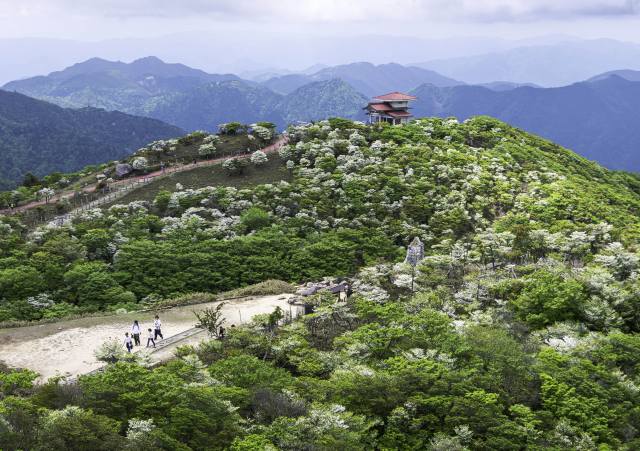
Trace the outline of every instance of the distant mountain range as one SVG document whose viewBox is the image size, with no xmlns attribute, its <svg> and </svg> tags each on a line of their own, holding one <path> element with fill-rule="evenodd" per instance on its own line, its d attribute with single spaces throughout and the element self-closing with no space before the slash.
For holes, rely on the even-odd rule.
<svg viewBox="0 0 640 451">
<path fill-rule="evenodd" d="M 185 133 L 181 129 L 154 119 L 133 116 L 119 112 L 110 112 L 94 108 L 72 109 L 64 108 L 19 94 L 0 90 L 0 189 L 9 189 L 20 181 L 26 172 L 42 175 L 56 171 L 69 172 L 77 170 L 87 165 L 104 162 L 124 157 L 151 141 L 179 136 Z"/>
<path fill-rule="evenodd" d="M 233 74 L 210 74 L 178 64 L 167 64 L 153 56 L 127 63 L 113 62 L 95 58 L 49 75 L 8 83 L 4 88 L 65 106 L 82 107 L 89 105 L 157 119 L 186 130 L 216 130 L 218 124 L 236 120 L 247 124 L 261 120 L 271 121 L 282 127 L 296 121 L 309 121 L 335 116 L 364 120 L 363 107 L 372 96 L 396 90 L 412 92 L 418 97 L 413 111 L 416 116 L 455 116 L 463 119 L 478 114 L 491 115 L 553 140 L 611 168 L 640 171 L 640 157 L 636 156 L 636 148 L 640 140 L 640 120 L 636 112 L 640 99 L 640 72 L 632 70 L 609 71 L 575 84 L 557 88 L 542 88 L 534 84 L 500 77 L 491 82 L 468 85 L 430 70 L 393 64 L 356 63 L 331 67 L 321 67 L 315 72 L 283 75 L 260 81 L 244 80 Z"/>
<path fill-rule="evenodd" d="M 640 70 L 640 44 L 604 39 L 597 40 L 575 40 L 544 45 L 524 46 L 497 52 L 455 58 L 434 60 L 418 64 L 417 66 L 435 71 L 448 77 L 464 81 L 469 84 L 489 83 L 498 80 L 505 80 L 516 83 L 533 83 L 547 87 L 562 86 L 590 78 L 595 74 L 622 68 Z"/>
<path fill-rule="evenodd" d="M 622 71 L 626 78 L 616 74 L 598 76 L 589 81 L 582 82 L 559 88 L 543 88 L 521 87 L 504 91 L 497 91 L 478 86 L 437 87 L 432 85 L 424 85 L 411 92 L 418 97 L 413 112 L 416 116 L 454 116 L 462 120 L 475 115 L 489 115 L 531 132 L 552 140 L 610 168 L 636 171 L 640 171 L 640 117 L 637 110 L 640 103 L 640 82 L 631 80 L 638 79 L 640 72 Z"/>
<path fill-rule="evenodd" d="M 202 129 L 216 130 L 218 124 L 235 120 L 246 123 L 262 120 L 272 121 L 282 127 L 295 120 L 310 120 L 333 116 L 363 119 L 362 108 L 367 99 L 352 86 L 334 77 L 321 76 L 308 78 L 305 83 L 288 87 L 285 94 L 272 90 L 269 85 L 241 79 L 233 74 L 210 74 L 178 64 L 167 64 L 153 56 L 127 63 L 113 62 L 95 58 L 51 74 L 8 83 L 2 89 L 17 92 L 66 107 L 96 107 L 159 119 L 188 130 Z M 370 86 L 375 90 L 376 67 L 371 65 L 374 75 L 365 70 L 360 72 L 362 76 L 361 86 Z M 397 64 L 396 71 L 400 73 L 431 73 L 422 69 L 406 70 Z M 345 67 L 344 72 L 352 74 L 350 80 L 357 81 L 357 67 L 350 71 Z M 412 88 L 426 81 L 436 81 L 434 76 L 412 84 Z"/>
<path fill-rule="evenodd" d="M 179 64 L 168 64 L 154 57 L 145 57 L 129 63 L 109 61 L 98 58 L 94 58 L 50 74 L 7 83 L 1 89 L 17 92 L 62 106 L 76 108 L 88 106 L 150 116 L 157 100 L 203 85 L 201 84 L 237 80 L 241 78 L 231 74 L 211 74 Z"/>
<path fill-rule="evenodd" d="M 589 79 L 586 81 L 592 81 L 590 82 L 601 80 L 607 78 L 611 76 L 618 76 L 626 80 L 640 82 L 640 70 L 614 70 L 600 74 Z"/>
<path fill-rule="evenodd" d="M 313 74 L 291 74 L 272 78 L 263 82 L 264 85 L 277 92 L 287 94 L 304 85 L 316 81 L 339 79 L 345 81 L 359 92 L 368 96 L 372 96 L 394 91 L 407 91 L 426 83 L 444 87 L 460 85 L 465 83 L 441 75 L 436 72 L 416 67 L 406 66 L 393 63 L 377 65 L 366 62 L 359 62 L 350 64 L 324 68 Z"/>
</svg>

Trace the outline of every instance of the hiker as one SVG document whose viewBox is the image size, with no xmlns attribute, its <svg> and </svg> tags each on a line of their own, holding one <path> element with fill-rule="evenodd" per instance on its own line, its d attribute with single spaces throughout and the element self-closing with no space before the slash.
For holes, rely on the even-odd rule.
<svg viewBox="0 0 640 451">
<path fill-rule="evenodd" d="M 150 343 L 153 344 L 153 348 L 155 348 L 156 347 L 154 338 L 154 334 L 151 328 L 149 328 L 148 331 L 148 338 L 146 347 L 148 348 Z"/>
<path fill-rule="evenodd" d="M 154 325 L 154 341 L 159 336 L 163 340 L 163 336 L 161 330 L 162 323 L 161 322 L 158 315 L 155 316 Z"/>
<path fill-rule="evenodd" d="M 131 353 L 133 346 L 132 340 L 128 332 L 125 332 L 125 338 L 124 343 L 128 353 Z"/>
<path fill-rule="evenodd" d="M 220 326 L 218 334 L 218 336 L 220 340 L 224 339 L 225 334 L 225 330 L 224 327 Z"/>
<path fill-rule="evenodd" d="M 134 320 L 134 322 L 132 326 L 132 330 L 131 330 L 135 346 L 140 346 L 140 338 L 141 330 L 139 324 L 137 320 Z"/>
</svg>

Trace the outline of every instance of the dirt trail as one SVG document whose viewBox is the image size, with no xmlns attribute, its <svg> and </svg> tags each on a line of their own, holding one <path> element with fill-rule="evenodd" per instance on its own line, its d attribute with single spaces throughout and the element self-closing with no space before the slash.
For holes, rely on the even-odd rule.
<svg viewBox="0 0 640 451">
<path fill-rule="evenodd" d="M 76 319 L 61 322 L 0 330 L 0 360 L 11 366 L 32 369 L 40 374 L 40 381 L 46 380 L 53 376 L 60 375 L 74 377 L 95 370 L 103 365 L 94 358 L 94 351 L 106 340 L 113 338 L 124 341 L 124 332 L 130 331 L 133 320 L 138 319 L 144 331 L 141 338 L 142 346 L 135 349 L 136 352 L 145 352 L 147 329 L 153 326 L 153 314 L 149 312 L 110 316 Z M 256 314 L 270 313 L 278 306 L 296 317 L 296 307 L 286 302 L 292 295 L 276 295 L 226 301 L 222 310 L 228 328 L 231 324 L 240 324 L 248 321 Z M 216 305 L 218 303 L 209 303 L 175 308 L 159 312 L 163 325 L 162 329 L 165 339 L 193 328 L 195 323 L 193 311 Z M 153 361 L 161 361 L 171 357 L 176 346 L 188 343 L 192 344 L 207 337 L 202 332 L 151 354 Z"/>
</svg>

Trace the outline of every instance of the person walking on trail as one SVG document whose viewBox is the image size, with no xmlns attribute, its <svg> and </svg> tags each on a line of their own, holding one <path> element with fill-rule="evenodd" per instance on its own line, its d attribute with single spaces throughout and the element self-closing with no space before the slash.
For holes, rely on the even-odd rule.
<svg viewBox="0 0 640 451">
<path fill-rule="evenodd" d="M 132 338 L 130 337 L 128 332 L 125 332 L 125 338 L 124 343 L 128 353 L 131 353 L 133 346 Z"/>
<path fill-rule="evenodd" d="M 146 348 L 150 347 L 150 342 L 153 346 L 154 349 L 156 346 L 154 336 L 154 334 L 151 328 L 149 328 L 148 331 L 148 338 Z"/>
<path fill-rule="evenodd" d="M 133 339 L 135 346 L 140 346 L 140 339 L 141 329 L 139 324 L 137 320 L 134 320 L 132 327 L 131 334 L 132 332 Z"/>
<path fill-rule="evenodd" d="M 158 338 L 158 335 L 163 340 L 163 336 L 161 330 L 162 325 L 161 320 L 160 320 L 158 315 L 155 316 L 154 325 L 154 340 Z"/>
</svg>

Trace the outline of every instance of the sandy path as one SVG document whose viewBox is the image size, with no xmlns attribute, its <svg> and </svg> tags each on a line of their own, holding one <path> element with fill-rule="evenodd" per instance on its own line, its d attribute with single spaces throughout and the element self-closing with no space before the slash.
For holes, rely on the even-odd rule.
<svg viewBox="0 0 640 451">
<path fill-rule="evenodd" d="M 103 342 L 111 338 L 124 339 L 124 332 L 129 331 L 134 319 L 138 319 L 144 331 L 141 338 L 143 346 L 136 348 L 136 352 L 142 351 L 146 342 L 146 329 L 152 326 L 153 314 L 149 312 L 142 313 L 80 319 L 25 327 L 0 330 L 0 360 L 13 367 L 28 368 L 39 373 L 41 381 L 57 375 L 69 376 L 73 377 L 98 368 L 103 365 L 95 359 L 94 352 Z M 292 295 L 277 295 L 226 301 L 222 311 L 228 326 L 249 321 L 256 314 L 270 313 L 278 306 L 287 312 L 291 311 L 295 317 L 295 308 L 286 301 Z M 163 336 L 167 338 L 194 327 L 195 319 L 193 311 L 216 305 L 216 303 L 170 308 L 159 313 L 163 324 Z M 170 346 L 153 354 L 154 361 L 169 358 L 176 346 Z M 178 344 L 194 343 L 206 338 L 206 334 L 198 334 Z"/>
</svg>

